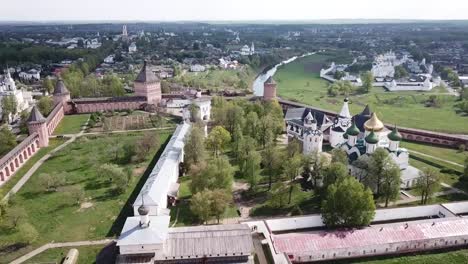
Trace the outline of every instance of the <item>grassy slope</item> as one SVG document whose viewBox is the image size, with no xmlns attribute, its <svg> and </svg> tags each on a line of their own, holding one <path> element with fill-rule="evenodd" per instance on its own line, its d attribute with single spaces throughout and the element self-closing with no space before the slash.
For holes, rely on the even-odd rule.
<svg viewBox="0 0 468 264">
<path fill-rule="evenodd" d="M 56 248 L 52 249 L 49 249 L 36 256 L 25 262 L 25 263 L 29 264 L 38 263 L 61 263 L 62 259 L 65 258 L 68 252 L 72 248 Z M 79 255 L 77 264 L 88 264 L 95 263 L 96 257 L 100 251 L 104 246 L 100 245 L 101 246 L 92 246 L 74 247 L 79 250 Z"/>
<path fill-rule="evenodd" d="M 413 142 L 403 142 L 399 145 L 402 147 L 419 152 L 439 158 L 453 162 L 463 165 L 465 159 L 468 154 L 468 152 L 462 153 L 455 149 L 441 147 L 433 145 L 415 143 Z"/>
<path fill-rule="evenodd" d="M 57 127 L 54 132 L 54 135 L 67 134 L 74 134 L 80 132 L 81 128 L 86 122 L 88 119 L 90 115 L 88 114 L 82 114 L 78 115 L 69 115 L 65 116 Z"/>
<path fill-rule="evenodd" d="M 50 139 L 49 142 L 49 146 L 44 148 L 41 148 L 38 153 L 37 153 L 30 159 L 13 175 L 11 179 L 0 187 L 0 198 L 3 198 L 14 186 L 27 172 L 35 163 L 49 152 L 58 146 L 66 141 L 65 139 Z"/>
<path fill-rule="evenodd" d="M 444 132 L 463 133 L 468 133 L 468 118 L 457 114 L 454 109 L 455 100 L 454 96 L 440 95 L 446 102 L 441 108 L 426 108 L 422 102 L 427 98 L 429 94 L 436 94 L 436 92 L 425 93 L 421 92 L 401 92 L 395 93 L 387 92 L 382 88 L 378 88 L 374 87 L 372 92 L 368 94 L 350 96 L 351 101 L 350 108 L 352 114 L 356 114 L 362 111 L 366 104 L 370 104 L 373 110 L 377 112 L 380 118 L 387 123 L 395 123 L 400 126 L 432 130 Z M 328 56 L 318 54 L 303 58 L 280 68 L 274 78 L 278 84 L 278 95 L 284 98 L 296 100 L 310 105 L 330 110 L 339 111 L 342 105 L 343 96 L 332 98 L 327 96 L 327 88 L 328 82 L 319 78 L 318 71 L 313 72 L 307 69 L 310 64 L 321 64 L 332 58 Z M 398 100 L 399 104 L 388 104 L 384 102 L 391 99 Z"/>
<path fill-rule="evenodd" d="M 16 195 L 16 205 L 24 208 L 27 213 L 27 221 L 35 226 L 40 235 L 33 245 L 22 249 L 10 254 L 0 255 L 0 263 L 5 263 L 16 257 L 25 253 L 35 247 L 51 241 L 77 241 L 89 239 L 93 240 L 115 235 L 114 225 L 121 217 L 122 208 L 126 203 L 149 162 L 149 158 L 153 156 L 156 150 L 152 151 L 147 160 L 139 164 L 121 165 L 125 168 L 137 169 L 141 167 L 125 193 L 118 195 L 114 194 L 107 178 L 97 174 L 97 167 L 101 164 L 112 162 L 113 158 L 109 151 L 109 146 L 127 142 L 132 143 L 141 137 L 142 133 L 127 134 L 111 135 L 78 140 L 68 146 L 46 161 Z M 42 173 L 65 173 L 67 186 L 79 186 L 85 193 L 86 200 L 92 204 L 91 208 L 81 209 L 72 202 L 66 191 L 44 192 L 37 177 Z M 19 241 L 18 233 L 12 232 L 4 227 L 0 232 L 0 247 Z M 170 134 L 161 134 L 161 142 L 165 141 Z"/>
</svg>

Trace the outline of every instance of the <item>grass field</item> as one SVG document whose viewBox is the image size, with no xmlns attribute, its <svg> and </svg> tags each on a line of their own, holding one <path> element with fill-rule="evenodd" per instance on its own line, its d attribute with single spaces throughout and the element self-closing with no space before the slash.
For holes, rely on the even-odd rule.
<svg viewBox="0 0 468 264">
<path fill-rule="evenodd" d="M 50 263 L 61 263 L 62 259 L 65 258 L 68 252 L 72 248 L 55 248 L 53 249 L 49 249 L 36 256 L 25 262 L 27 264 Z M 77 264 L 89 264 L 96 263 L 96 257 L 104 246 L 103 244 L 99 246 L 90 246 L 74 247 L 79 250 L 79 255 Z"/>
<path fill-rule="evenodd" d="M 366 94 L 354 94 L 350 96 L 350 110 L 353 115 L 362 111 L 367 103 L 374 110 L 384 122 L 405 127 L 424 129 L 452 133 L 463 133 L 468 134 L 468 117 L 460 115 L 455 112 L 454 106 L 456 98 L 452 96 L 446 95 L 444 91 L 422 92 L 388 92 L 381 88 L 374 87 L 370 93 Z M 326 63 L 334 59 L 329 55 L 317 54 L 311 56 L 305 57 L 283 66 L 279 68 L 274 78 L 278 84 L 278 95 L 286 99 L 290 99 L 317 107 L 335 111 L 339 111 L 342 105 L 344 96 L 328 97 L 327 92 L 327 88 L 328 82 L 319 77 L 320 68 Z M 429 95 L 436 95 L 443 101 L 441 108 L 427 107 L 423 103 L 428 99 Z"/>
<path fill-rule="evenodd" d="M 144 133 L 128 133 L 126 134 L 82 137 L 57 153 L 47 160 L 16 195 L 14 208 L 23 208 L 26 213 L 22 221 L 26 221 L 34 226 L 39 234 L 38 238 L 32 245 L 20 248 L 12 251 L 8 249 L 17 244 L 19 240 L 18 233 L 7 223 L 0 223 L 0 263 L 6 263 L 38 246 L 48 242 L 94 240 L 114 236 L 121 230 L 121 226 L 129 211 L 130 206 L 129 201 L 133 199 L 135 186 L 141 186 L 140 179 L 157 150 L 153 149 L 145 161 L 137 164 L 119 164 L 123 169 L 132 171 L 133 178 L 125 192 L 121 194 L 116 194 L 107 177 L 98 174 L 97 169 L 101 164 L 110 163 L 116 163 L 114 151 L 110 151 L 110 147 L 125 143 L 134 144 Z M 39 175 L 43 173 L 52 174 L 59 174 L 66 179 L 66 183 L 56 191 L 46 192 L 40 181 Z M 85 202 L 77 206 L 68 194 L 70 186 L 76 186 L 84 192 Z M 161 137 L 161 142 L 165 142 L 171 133 L 165 132 Z"/>
<path fill-rule="evenodd" d="M 468 263 L 468 249 L 462 249 L 460 250 L 451 251 L 445 252 L 436 252 L 438 253 L 430 252 L 416 255 L 412 255 L 396 257 L 386 257 L 372 258 L 368 260 L 351 261 L 341 262 L 337 262 L 340 263 L 367 264 L 442 264 L 451 264 Z"/>
<path fill-rule="evenodd" d="M 51 138 L 49 141 L 49 146 L 47 147 L 42 148 L 22 166 L 7 182 L 0 187 L 0 199 L 4 197 L 14 186 L 27 172 L 37 161 L 47 154 L 47 153 L 66 141 L 66 139 L 57 139 Z"/>
<path fill-rule="evenodd" d="M 79 115 L 67 115 L 62 119 L 60 123 L 57 127 L 54 132 L 54 135 L 69 134 L 75 134 L 79 132 L 80 132 L 81 128 L 86 122 L 90 116 L 89 114 L 81 114 Z"/>
<path fill-rule="evenodd" d="M 446 148 L 438 146 L 433 145 L 416 143 L 412 142 L 408 142 L 404 141 L 405 142 L 401 142 L 400 146 L 406 148 L 411 151 L 412 150 L 432 156 L 442 159 L 457 163 L 458 164 L 463 165 L 466 158 L 468 154 L 468 152 L 461 152 L 458 150 L 450 148 Z"/>
</svg>

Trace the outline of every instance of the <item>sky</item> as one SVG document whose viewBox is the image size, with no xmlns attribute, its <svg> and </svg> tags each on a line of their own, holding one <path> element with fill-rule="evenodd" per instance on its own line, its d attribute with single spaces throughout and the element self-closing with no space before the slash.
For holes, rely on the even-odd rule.
<svg viewBox="0 0 468 264">
<path fill-rule="evenodd" d="M 213 21 L 292 20 L 350 19 L 414 19 L 437 20 L 453 20 L 468 19 L 468 0 L 462 0 L 354 0 L 211 0 L 39 0 L 0 0 L 1 21 L 113 21 L 117 20 L 128 21 Z"/>
</svg>

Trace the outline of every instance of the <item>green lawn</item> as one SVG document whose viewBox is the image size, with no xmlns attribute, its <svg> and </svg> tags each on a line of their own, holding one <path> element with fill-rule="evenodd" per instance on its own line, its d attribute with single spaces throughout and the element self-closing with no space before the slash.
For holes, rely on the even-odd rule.
<svg viewBox="0 0 468 264">
<path fill-rule="evenodd" d="M 90 116 L 89 114 L 81 114 L 79 115 L 67 115 L 62 119 L 60 123 L 57 127 L 54 132 L 54 135 L 69 134 L 75 134 L 79 132 L 80 132 L 81 128 L 86 122 Z"/>
<path fill-rule="evenodd" d="M 451 251 L 445 252 L 438 252 L 436 253 L 432 252 L 424 253 L 416 255 L 411 255 L 396 257 L 384 257 L 372 258 L 369 260 L 361 260 L 341 262 L 340 263 L 368 264 L 432 264 L 451 264 L 468 263 L 468 249 L 462 249 L 460 250 Z"/>
<path fill-rule="evenodd" d="M 66 141 L 66 139 L 57 139 L 51 138 L 49 141 L 49 146 L 41 149 L 22 166 L 7 182 L 0 187 L 0 199 L 4 197 L 14 186 L 29 170 L 35 163 L 49 152 L 58 146 Z"/>
<path fill-rule="evenodd" d="M 64 259 L 71 248 L 55 248 L 53 249 L 49 249 L 45 251 L 40 254 L 35 256 L 24 263 L 30 264 L 47 263 L 61 263 L 62 259 Z M 96 258 L 97 256 L 104 246 L 103 244 L 99 246 L 90 246 L 74 247 L 79 250 L 79 255 L 77 264 L 91 264 L 96 262 Z"/>
<path fill-rule="evenodd" d="M 406 148 L 411 151 L 412 150 L 420 152 L 429 155 L 442 159 L 457 163 L 463 166 L 466 156 L 467 158 L 468 152 L 461 152 L 455 149 L 450 148 L 446 148 L 434 145 L 409 142 L 403 141 L 405 142 L 401 142 L 400 146 Z"/>
<path fill-rule="evenodd" d="M 384 122 L 405 127 L 424 129 L 444 132 L 461 133 L 468 133 L 468 117 L 460 115 L 455 112 L 454 106 L 456 99 L 455 97 L 443 94 L 438 94 L 439 91 L 428 92 L 388 92 L 381 88 L 374 87 L 370 93 L 366 94 L 355 94 L 350 96 L 350 110 L 353 115 L 362 111 L 367 103 L 374 110 Z M 328 97 L 327 92 L 327 88 L 328 82 L 319 77 L 319 73 L 321 65 L 333 60 L 331 55 L 316 54 L 311 56 L 305 57 L 283 66 L 279 68 L 274 78 L 278 84 L 278 95 L 283 98 L 293 100 L 321 108 L 336 111 L 340 111 L 344 96 Z M 440 108 L 425 107 L 424 102 L 430 95 L 438 95 L 443 103 Z"/>
<path fill-rule="evenodd" d="M 51 241 L 70 241 L 93 240 L 109 237 L 113 237 L 120 232 L 124 220 L 131 211 L 130 203 L 134 200 L 144 180 L 141 175 L 148 176 L 146 169 L 150 163 L 154 164 L 156 159 L 152 159 L 157 150 L 153 149 L 145 161 L 137 164 L 118 164 L 125 170 L 131 170 L 134 176 L 126 191 L 122 194 L 115 193 L 107 177 L 98 174 L 97 169 L 101 164 L 110 163 L 115 163 L 115 151 L 110 151 L 115 145 L 126 143 L 133 144 L 144 134 L 135 132 L 125 134 L 82 137 L 57 153 L 46 161 L 16 195 L 14 208 L 22 207 L 28 213 L 22 220 L 28 222 L 36 228 L 39 234 L 38 239 L 32 245 L 11 251 L 6 251 L 10 246 L 18 243 L 19 235 L 6 223 L 0 223 L 0 263 L 6 263 L 38 246 Z M 38 177 L 41 173 L 54 174 L 60 173 L 66 180 L 66 185 L 53 192 L 46 192 L 41 185 Z M 77 186 L 84 191 L 85 196 L 86 208 L 74 204 L 66 190 L 72 186 Z M 161 135 L 161 142 L 165 142 L 170 135 L 168 131 Z"/>
</svg>

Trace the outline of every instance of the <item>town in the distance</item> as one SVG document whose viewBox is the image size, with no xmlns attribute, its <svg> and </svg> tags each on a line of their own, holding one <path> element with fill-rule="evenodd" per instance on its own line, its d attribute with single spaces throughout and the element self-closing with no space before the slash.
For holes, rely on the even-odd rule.
<svg viewBox="0 0 468 264">
<path fill-rule="evenodd" d="M 468 169 L 468 21 L 414 21 L 357 23 L 191 23 L 0 23 L 0 263 L 155 263 L 256 263 L 260 264 L 315 263 L 468 263 Z"/>
</svg>

